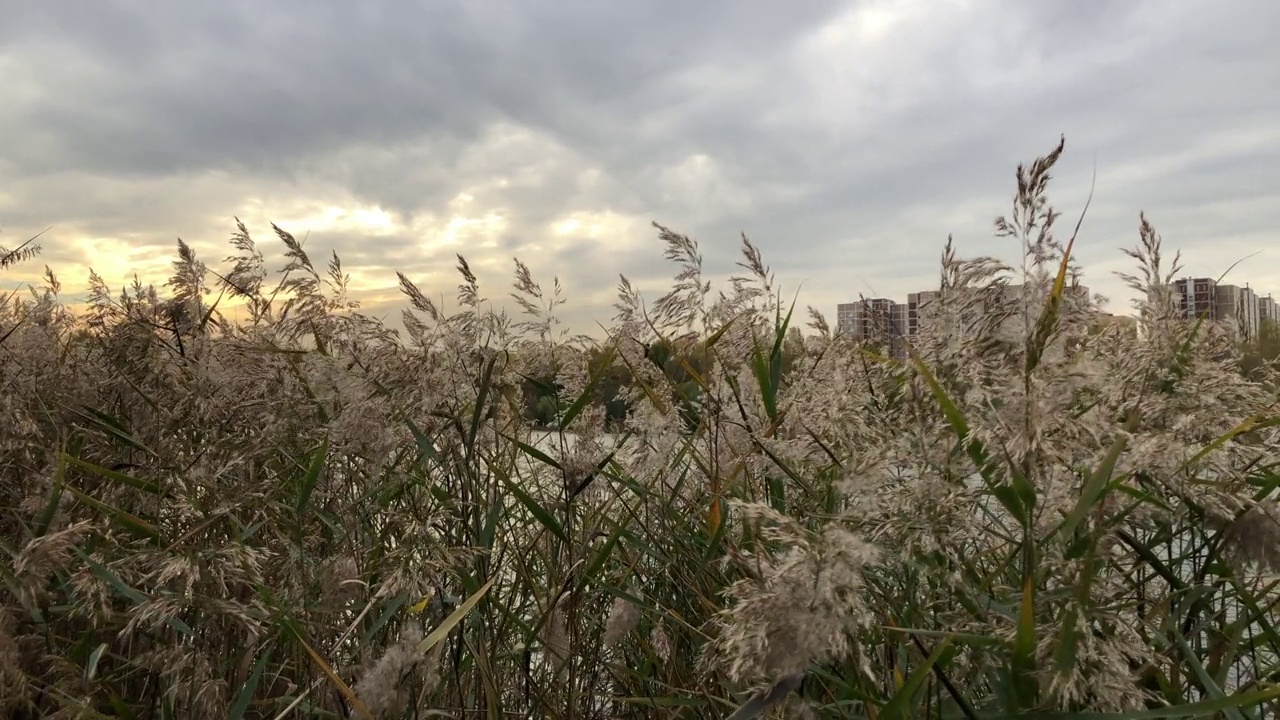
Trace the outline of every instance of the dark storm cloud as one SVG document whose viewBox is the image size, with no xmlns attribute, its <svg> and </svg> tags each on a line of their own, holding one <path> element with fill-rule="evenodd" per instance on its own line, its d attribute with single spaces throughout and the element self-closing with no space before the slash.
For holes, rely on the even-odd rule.
<svg viewBox="0 0 1280 720">
<path fill-rule="evenodd" d="M 1074 222 L 1097 164 L 1096 194 L 1079 245 L 1092 285 L 1116 295 L 1117 247 L 1133 245 L 1138 211 L 1145 208 L 1197 273 L 1217 274 L 1215 246 L 1243 251 L 1279 222 L 1280 56 L 1267 34 L 1280 24 L 1280 5 L 1254 0 L 1212 6 L 1193 2 L 813 2 L 597 3 L 537 0 L 523 3 L 447 2 L 381 4 L 57 2 L 23 4 L 0 26 L 0 70 L 9 80 L 11 101 L 0 117 L 0 133 L 19 140 L 0 150 L 0 222 L 23 230 L 52 224 L 64 234 L 45 243 L 57 260 L 91 262 L 68 236 L 123 237 L 171 250 L 173 236 L 194 237 L 220 259 L 234 213 L 307 225 L 326 206 L 382 208 L 399 226 L 371 237 L 352 227 L 318 228 L 310 241 L 379 276 L 404 268 L 451 292 L 455 251 L 494 274 L 490 297 L 504 296 L 513 254 L 529 262 L 539 276 L 561 275 L 575 297 L 605 297 L 621 271 L 634 279 L 669 277 L 650 219 L 697 237 L 714 272 L 732 273 L 742 230 L 759 245 L 789 288 L 804 282 L 804 301 L 825 308 L 863 292 L 895 296 L 933 283 L 942 242 L 954 231 L 964 253 L 1015 255 L 1008 242 L 991 239 L 991 220 L 1008 208 L 1014 168 L 1068 138 L 1053 190 L 1055 203 Z M 580 317 L 606 318 L 612 312 L 595 302 Z M 578 229 L 553 230 L 576 213 L 585 218 Z M 1280 281 L 1258 264 L 1254 284 Z"/>
</svg>

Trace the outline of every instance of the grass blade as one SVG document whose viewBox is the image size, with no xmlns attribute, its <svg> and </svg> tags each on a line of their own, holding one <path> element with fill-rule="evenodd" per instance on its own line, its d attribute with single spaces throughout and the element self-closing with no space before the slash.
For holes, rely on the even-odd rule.
<svg viewBox="0 0 1280 720">
<path fill-rule="evenodd" d="M 1036 707 L 1039 700 L 1039 690 L 1036 678 L 1036 655 L 1037 639 L 1035 613 L 1035 588 L 1032 578 L 1028 572 L 1024 577 L 1018 620 L 1012 646 L 1012 654 L 1010 659 L 1012 698 L 1016 705 L 1009 710 L 1015 712 Z"/>
<path fill-rule="evenodd" d="M 49 498 L 37 522 L 35 535 L 40 538 L 47 533 L 58 508 L 64 488 L 67 463 L 67 457 L 64 443 L 64 450 L 59 453 L 57 464 L 52 480 Z"/>
<path fill-rule="evenodd" d="M 114 470 L 108 469 L 72 456 L 64 456 L 61 461 L 69 464 L 99 476 L 142 491 L 152 495 L 160 495 L 161 491 L 157 483 L 139 478 Z"/>
<path fill-rule="evenodd" d="M 436 628 L 418 644 L 418 651 L 424 653 L 443 640 L 453 628 L 461 622 L 466 616 L 485 596 L 495 582 L 495 578 L 488 581 L 462 603 Z"/>
<path fill-rule="evenodd" d="M 1012 487 L 1001 483 L 994 473 L 994 465 L 981 442 L 971 437 L 969 425 L 963 413 L 931 372 L 915 349 L 907 342 L 907 349 L 913 365 L 929 387 L 931 392 L 987 487 L 1006 510 L 1025 526 L 1029 519 L 1030 509 L 1024 506 L 1024 501 Z"/>
<path fill-rule="evenodd" d="M 89 406 L 83 404 L 79 410 L 73 409 L 79 416 L 89 421 L 92 425 L 129 446 L 146 454 L 154 457 L 156 453 L 132 436 L 121 421 L 114 417 Z"/>
<path fill-rule="evenodd" d="M 472 415 L 469 429 L 466 438 L 466 446 L 468 453 L 472 452 L 475 446 L 475 441 L 481 424 L 485 416 L 488 398 L 492 383 L 493 373 L 497 360 L 496 353 L 485 363 L 480 380 L 475 407 Z"/>
<path fill-rule="evenodd" d="M 1107 454 L 1099 464 L 1091 471 L 1083 484 L 1080 496 L 1076 504 L 1054 534 L 1060 532 L 1069 537 L 1073 536 L 1076 530 L 1087 514 L 1104 495 L 1118 461 L 1128 444 L 1128 437 L 1122 434 L 1113 443 Z"/>
<path fill-rule="evenodd" d="M 249 675 L 241 687 L 228 711 L 229 720 L 242 720 L 250 704 L 255 693 L 266 666 L 270 659 L 273 650 L 269 647 L 263 650 L 255 662 Z"/>
<path fill-rule="evenodd" d="M 111 520 L 130 532 L 142 539 L 159 542 L 161 535 L 159 529 L 154 525 L 134 515 L 102 502 L 83 492 L 71 486 L 66 486 L 66 490 L 70 491 L 79 501 L 107 515 Z"/>
<path fill-rule="evenodd" d="M 368 720 L 374 720 L 373 715 L 365 704 L 342 679 L 316 650 L 303 638 L 298 630 L 292 624 L 286 621 L 285 626 L 293 636 L 296 641 L 303 649 L 315 665 L 344 698 L 360 715 Z"/>
<path fill-rule="evenodd" d="M 505 472 L 498 472 L 498 476 L 506 487 L 530 512 L 539 522 L 561 540 L 567 543 L 569 539 L 563 528 L 553 515 L 508 477 Z"/>
<path fill-rule="evenodd" d="M 911 705 L 913 699 L 936 664 L 945 665 L 944 656 L 948 657 L 954 652 L 952 644 L 950 639 L 943 639 L 924 662 L 912 672 L 910 676 L 882 708 L 880 716 L 883 720 L 910 720 L 913 716 Z"/>
<path fill-rule="evenodd" d="M 306 507 L 318 481 L 325 462 L 329 446 L 329 439 L 327 435 L 317 450 L 313 454 L 298 491 L 298 496 L 295 506 L 296 514 L 300 517 L 305 514 Z"/>
</svg>

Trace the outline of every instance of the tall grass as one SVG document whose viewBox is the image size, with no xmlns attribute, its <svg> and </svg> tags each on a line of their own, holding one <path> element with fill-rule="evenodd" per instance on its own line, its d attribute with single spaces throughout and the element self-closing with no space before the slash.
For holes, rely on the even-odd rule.
<svg viewBox="0 0 1280 720">
<path fill-rule="evenodd" d="M 949 241 L 942 257 L 940 297 L 903 363 L 831 333 L 816 310 L 804 336 L 756 247 L 743 237 L 742 274 L 713 296 L 696 242 L 662 226 L 658 236 L 677 271 L 671 291 L 648 306 L 624 276 L 613 323 L 598 346 L 559 331 L 560 283 L 546 292 L 517 261 L 514 287 L 521 317 L 493 310 L 463 257 L 456 309 L 448 313 L 399 274 L 408 303 L 403 340 L 350 302 L 339 257 L 318 268 L 289 232 L 274 228 L 289 260 L 272 287 L 259 246 L 239 224 L 225 272 L 210 270 L 181 242 L 167 296 L 138 283 L 117 293 L 93 274 L 90 310 L 76 317 L 61 304 L 57 277 L 0 307 L 0 683 L 0 707 L 11 717 L 551 717 L 555 718 L 781 716 L 847 718 L 1154 717 L 1275 717 L 1280 638 L 1274 619 L 1280 558 L 1275 371 L 1264 363 L 1243 375 L 1230 327 L 1182 318 L 1174 306 L 1159 236 L 1142 216 L 1129 284 L 1140 294 L 1138 329 L 1100 322 L 1099 300 L 1079 288 L 1072 236 L 1063 242 L 1045 192 L 1063 145 L 1017 171 L 1012 210 L 994 228 L 1020 251 L 1019 263 L 959 258 Z M 549 435 L 526 421 L 519 388 L 554 369 L 556 427 Z M 607 369 L 626 369 L 628 415 L 610 428 L 596 390 Z M 229 297 L 247 305 L 248 322 L 229 324 L 217 309 Z M 0 268 L 31 258 L 32 248 L 0 252 Z M 653 360 L 656 344 L 690 351 Z"/>
</svg>

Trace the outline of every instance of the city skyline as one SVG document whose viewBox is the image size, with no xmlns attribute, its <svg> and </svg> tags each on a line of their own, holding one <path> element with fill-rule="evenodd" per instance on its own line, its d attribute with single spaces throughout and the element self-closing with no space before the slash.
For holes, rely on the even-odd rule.
<svg viewBox="0 0 1280 720">
<path fill-rule="evenodd" d="M 1237 328 L 1244 338 L 1257 337 L 1263 321 L 1280 322 L 1280 306 L 1269 291 L 1263 296 L 1247 283 L 1240 285 L 1218 282 L 1215 278 L 1184 276 L 1170 282 L 1178 308 L 1189 319 L 1203 317 L 1216 322 L 1231 320 L 1237 323 Z M 895 354 L 900 354 L 899 339 L 916 336 L 922 328 L 924 306 L 940 296 L 940 290 L 924 290 L 907 294 L 905 303 L 885 297 L 866 297 L 836 305 L 835 334 L 887 344 Z M 1089 293 L 1089 287 L 1082 285 L 1069 286 L 1069 291 Z M 1023 285 L 1011 283 L 1003 286 L 1005 292 L 1022 289 Z M 1132 317 L 1127 313 L 1107 312 L 1112 317 Z"/>
</svg>

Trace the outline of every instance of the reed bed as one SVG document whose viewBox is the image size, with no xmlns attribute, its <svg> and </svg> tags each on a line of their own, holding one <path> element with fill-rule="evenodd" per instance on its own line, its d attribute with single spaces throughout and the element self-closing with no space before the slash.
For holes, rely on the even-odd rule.
<svg viewBox="0 0 1280 720">
<path fill-rule="evenodd" d="M 925 332 L 909 338 L 907 360 L 834 334 L 814 309 L 803 332 L 757 248 L 744 236 L 739 273 L 714 294 L 695 241 L 659 225 L 656 234 L 676 271 L 670 292 L 648 304 L 624 276 L 604 339 L 568 336 L 555 317 L 565 301 L 558 280 L 545 290 L 518 260 L 512 292 L 519 315 L 494 308 L 461 255 L 456 307 L 447 311 L 398 274 L 407 305 L 403 335 L 359 312 L 337 256 L 318 268 L 290 232 L 274 228 L 289 263 L 275 274 L 242 223 L 221 270 L 211 269 L 182 241 L 164 292 L 138 283 L 116 292 L 94 274 L 89 310 L 76 315 L 62 305 L 57 277 L 0 303 L 0 707 L 11 718 L 651 718 L 1054 718 L 1277 717 L 1280 634 L 1275 624 L 1280 546 L 1275 366 L 1243 350 L 1231 327 L 1178 313 L 1159 236 L 1143 215 L 1127 281 L 1140 297 L 1135 324 L 1104 322 L 1100 298 L 1080 290 L 1072 235 L 1064 241 L 1046 191 L 1063 144 L 1018 170 L 1011 211 L 994 224 L 1019 259 L 961 258 L 948 239 Z M 525 392 L 540 383 L 555 417 L 550 431 L 530 423 Z M 0 269 L 34 258 L 32 243 L 0 254 Z M 248 320 L 232 324 L 218 309 L 230 299 L 245 305 Z M 626 377 L 616 397 L 601 397 L 607 374 Z"/>
</svg>

